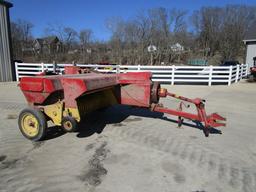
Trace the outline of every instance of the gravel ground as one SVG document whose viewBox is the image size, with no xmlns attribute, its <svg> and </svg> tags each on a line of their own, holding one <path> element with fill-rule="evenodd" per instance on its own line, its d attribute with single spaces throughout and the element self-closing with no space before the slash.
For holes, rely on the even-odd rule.
<svg viewBox="0 0 256 192">
<path fill-rule="evenodd" d="M 227 127 L 222 128 L 223 134 L 211 134 L 209 138 L 204 137 L 202 131 L 195 127 L 192 122 L 187 121 L 181 129 L 177 129 L 176 118 L 158 113 L 153 113 L 146 110 L 123 106 L 116 106 L 103 111 L 93 113 L 88 116 L 80 126 L 80 132 L 64 134 L 57 126 L 51 128 L 45 141 L 33 143 L 25 139 L 18 130 L 17 119 L 19 113 L 26 105 L 23 95 L 15 83 L 0 83 L 0 192 L 30 192 L 34 191 L 57 192 L 63 191 L 118 192 L 140 192 L 144 191 L 151 192 L 161 191 L 166 192 L 241 192 L 256 192 L 256 128 L 254 120 L 256 119 L 256 84 L 243 82 L 229 86 L 166 86 L 171 92 L 190 97 L 201 97 L 207 100 L 207 113 L 218 112 L 227 118 Z M 176 109 L 177 101 L 165 99 L 161 102 Z"/>
</svg>

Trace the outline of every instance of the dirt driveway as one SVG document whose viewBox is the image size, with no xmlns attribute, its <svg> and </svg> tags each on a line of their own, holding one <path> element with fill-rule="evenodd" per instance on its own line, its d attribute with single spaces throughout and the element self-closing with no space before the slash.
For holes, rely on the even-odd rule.
<svg viewBox="0 0 256 192">
<path fill-rule="evenodd" d="M 15 83 L 0 83 L 0 192 L 29 192 L 34 191 L 57 192 L 85 191 L 110 192 L 219 192 L 256 192 L 256 84 L 241 82 L 230 86 L 165 86 L 172 92 L 191 97 L 204 97 L 207 101 L 206 105 L 208 113 L 217 111 L 228 119 L 227 127 L 222 129 L 224 134 L 211 134 L 209 138 L 204 137 L 202 131 L 195 127 L 192 122 L 187 121 L 183 129 L 177 129 L 176 118 L 156 113 L 152 113 L 146 110 L 122 106 L 116 106 L 103 111 L 90 114 L 80 127 L 80 132 L 65 134 L 56 127 L 51 128 L 45 141 L 33 143 L 23 138 L 17 127 L 17 118 L 19 111 L 26 107 L 25 100 Z M 162 100 L 165 104 L 176 107 L 177 102 Z"/>
</svg>

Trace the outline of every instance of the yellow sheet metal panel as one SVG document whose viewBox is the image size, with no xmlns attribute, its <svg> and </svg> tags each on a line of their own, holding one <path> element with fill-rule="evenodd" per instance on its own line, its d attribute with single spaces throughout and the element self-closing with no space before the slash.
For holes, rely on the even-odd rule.
<svg viewBox="0 0 256 192">
<path fill-rule="evenodd" d="M 64 115 L 62 116 L 70 116 L 74 118 L 77 122 L 80 122 L 81 118 L 80 119 L 80 114 L 78 108 L 66 108 L 64 112 Z"/>
<path fill-rule="evenodd" d="M 60 101 L 54 104 L 48 105 L 47 105 L 43 107 L 44 109 L 44 113 L 52 120 L 55 125 L 59 125 L 60 126 L 62 121 L 63 111 L 63 102 Z"/>
</svg>

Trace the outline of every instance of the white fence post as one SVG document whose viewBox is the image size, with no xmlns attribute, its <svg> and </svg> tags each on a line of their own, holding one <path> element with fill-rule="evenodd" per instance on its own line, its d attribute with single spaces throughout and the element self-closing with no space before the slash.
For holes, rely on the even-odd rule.
<svg viewBox="0 0 256 192">
<path fill-rule="evenodd" d="M 44 72 L 44 63 L 41 63 L 41 72 Z"/>
<path fill-rule="evenodd" d="M 120 73 L 120 65 L 117 65 L 116 68 L 116 73 Z"/>
<path fill-rule="evenodd" d="M 249 64 L 246 64 L 246 77 L 249 73 Z"/>
<path fill-rule="evenodd" d="M 232 77 L 233 67 L 231 65 L 229 68 L 229 77 L 228 86 L 230 86 L 232 82 Z"/>
<path fill-rule="evenodd" d="M 236 77 L 235 82 L 237 83 L 240 78 L 239 79 L 240 67 L 238 64 L 236 67 Z"/>
<path fill-rule="evenodd" d="M 244 79 L 242 78 L 247 76 L 247 66 L 243 64 L 241 66 L 241 70 L 240 74 L 241 72 L 240 79 Z M 244 73 L 245 73 L 245 74 L 244 75 Z"/>
<path fill-rule="evenodd" d="M 141 66 L 139 65 L 138 64 L 137 70 L 140 71 L 141 70 Z"/>
<path fill-rule="evenodd" d="M 210 65 L 209 70 L 209 79 L 208 86 L 211 86 L 212 84 L 212 79 L 213 67 L 214 66 Z"/>
<path fill-rule="evenodd" d="M 238 67 L 240 67 L 239 70 L 240 68 L 239 75 L 239 80 L 242 79 L 243 79 L 244 75 L 244 71 L 246 74 L 246 71 L 244 69 L 244 64 L 242 64 Z"/>
<path fill-rule="evenodd" d="M 174 77 L 175 79 L 175 65 L 172 65 L 172 70 L 171 81 L 171 85 L 174 85 L 175 81 Z"/>
<path fill-rule="evenodd" d="M 53 64 L 53 73 L 56 73 L 57 65 L 57 64 L 54 60 L 52 66 Z"/>
<path fill-rule="evenodd" d="M 19 63 L 15 62 L 15 67 L 16 77 L 16 81 L 19 82 L 19 77 L 18 64 Z"/>
<path fill-rule="evenodd" d="M 250 69 L 249 64 L 246 64 L 246 76 L 250 75 Z"/>
</svg>

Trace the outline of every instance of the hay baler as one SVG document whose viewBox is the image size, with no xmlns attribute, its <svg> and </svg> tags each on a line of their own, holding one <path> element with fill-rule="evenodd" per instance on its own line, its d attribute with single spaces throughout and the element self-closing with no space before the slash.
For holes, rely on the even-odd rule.
<svg viewBox="0 0 256 192">
<path fill-rule="evenodd" d="M 165 89 L 160 87 L 160 84 L 151 81 L 151 72 L 140 72 L 117 74 L 108 74 L 94 73 L 74 66 L 66 67 L 64 75 L 47 75 L 43 74 L 38 76 L 28 77 L 21 78 L 19 85 L 30 107 L 25 109 L 20 113 L 18 122 L 21 133 L 27 138 L 34 141 L 42 140 L 46 134 L 47 126 L 47 121 L 51 121 L 57 126 L 61 126 L 66 132 L 71 132 L 77 130 L 77 125 L 83 118 L 87 114 L 93 111 L 113 105 L 117 104 L 134 106 L 139 107 L 146 108 L 153 111 L 170 114 L 178 117 L 178 126 L 181 126 L 184 118 L 198 122 L 202 124 L 205 136 L 209 136 L 210 129 L 221 126 L 225 126 L 225 123 L 218 121 L 224 121 L 226 119 L 216 113 L 207 116 L 205 109 L 205 101 L 199 98 L 191 99 L 170 93 Z M 178 109 L 170 109 L 165 107 L 159 103 L 159 98 L 169 96 L 181 100 L 180 104 Z M 197 112 L 195 114 L 183 111 L 184 101 L 195 105 Z"/>
</svg>

